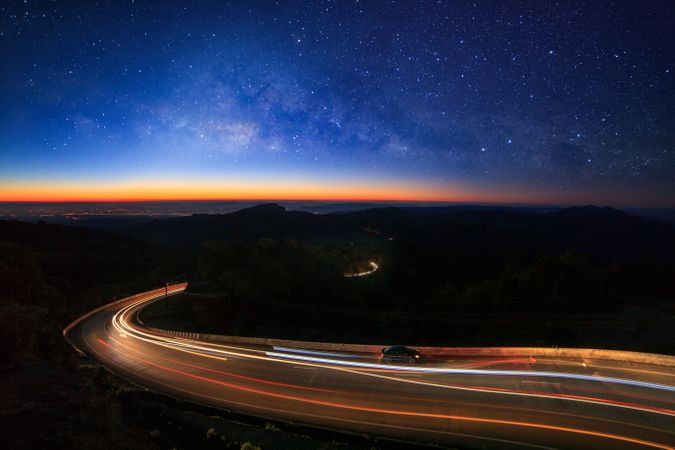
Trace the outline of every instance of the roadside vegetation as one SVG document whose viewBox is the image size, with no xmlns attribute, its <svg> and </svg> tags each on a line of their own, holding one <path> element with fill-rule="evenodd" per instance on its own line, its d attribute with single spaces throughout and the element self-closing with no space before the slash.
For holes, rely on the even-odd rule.
<svg viewBox="0 0 675 450">
<path fill-rule="evenodd" d="M 445 264 L 427 267 L 424 275 L 419 275 L 415 263 L 424 264 L 418 259 L 401 257 L 400 249 L 371 246 L 367 249 L 381 261 L 380 269 L 371 275 L 359 278 L 344 278 L 340 263 L 345 256 L 334 248 L 291 242 L 266 240 L 262 242 L 208 242 L 201 247 L 199 265 L 203 278 L 196 279 L 185 294 L 151 306 L 142 317 L 159 327 L 207 333 L 353 343 L 408 344 L 412 345 L 588 347 L 668 353 L 675 345 L 675 338 L 668 330 L 675 318 L 673 272 L 632 267 L 621 263 L 598 259 L 585 252 L 569 250 L 557 255 L 540 257 L 528 264 L 509 265 L 471 283 L 464 278 L 455 278 Z"/>
<path fill-rule="evenodd" d="M 196 448 L 233 449 L 331 449 L 345 446 L 331 444 L 333 434 L 317 439 L 305 435 L 303 430 L 281 430 L 277 425 L 243 418 L 215 417 L 212 411 L 193 409 L 118 378 L 92 361 L 79 358 L 62 337 L 62 328 L 81 314 L 112 300 L 156 287 L 180 274 L 192 257 L 192 252 L 174 252 L 156 245 L 108 233 L 56 225 L 0 221 L 0 320 L 3 324 L 0 333 L 2 363 L 0 367 L 0 440 L 7 449 L 58 448 L 109 449 L 181 449 Z M 362 447 L 371 448 L 366 441 Z"/>
</svg>

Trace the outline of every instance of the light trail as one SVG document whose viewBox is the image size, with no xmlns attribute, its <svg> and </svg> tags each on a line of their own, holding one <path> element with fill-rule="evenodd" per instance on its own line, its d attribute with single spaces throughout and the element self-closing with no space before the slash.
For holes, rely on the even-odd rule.
<svg viewBox="0 0 675 450">
<path fill-rule="evenodd" d="M 675 387 L 624 379 L 552 372 L 464 369 L 413 367 L 345 361 L 296 355 L 253 349 L 209 344 L 219 348 L 204 347 L 202 342 L 183 338 L 178 340 L 173 338 L 161 337 L 142 332 L 128 323 L 127 316 L 137 306 L 163 296 L 159 295 L 141 298 L 118 312 L 113 319 L 113 325 L 117 324 L 121 334 L 130 335 L 149 343 L 178 350 L 203 355 L 205 351 L 212 358 L 218 355 L 257 359 L 285 363 L 289 363 L 288 359 L 311 363 L 306 365 L 317 368 L 334 369 L 333 365 L 360 368 L 385 369 L 401 372 L 426 372 L 443 374 L 447 373 L 458 374 L 510 376 L 529 376 L 566 378 L 624 384 L 633 384 L 640 387 L 657 388 L 663 386 L 673 391 Z M 584 396 L 554 394 L 490 388 L 470 387 L 424 382 L 415 383 L 440 388 L 507 395 L 544 398 L 611 406 L 666 415 L 675 416 L 675 411 L 669 409 L 645 407 L 637 404 Z M 400 382 L 412 382 L 398 377 L 379 376 L 382 378 Z M 268 357 L 246 353 L 250 351 L 262 354 Z M 353 371 L 362 375 L 369 375 L 361 371 Z"/>
<path fill-rule="evenodd" d="M 559 378 L 565 378 L 589 381 L 630 385 L 675 392 L 675 386 L 640 381 L 620 378 L 588 375 L 570 373 L 504 370 L 472 369 L 450 368 L 408 367 L 360 362 L 354 362 L 304 356 L 274 352 L 267 352 L 268 356 L 329 364 L 340 365 L 364 368 L 385 369 L 391 369 L 399 371 L 447 374 L 499 375 L 500 376 L 525 376 Z"/>
<path fill-rule="evenodd" d="M 622 441 L 665 450 L 672 450 L 672 447 L 653 442 L 612 434 L 574 428 L 526 422 L 455 415 L 407 411 L 359 406 L 342 403 L 310 399 L 247 387 L 195 374 L 148 361 L 144 362 L 149 365 L 173 373 L 230 388 L 283 399 L 337 408 L 392 415 L 411 416 L 417 417 L 474 422 L 502 425 L 511 425 L 519 427 L 534 428 L 566 432 Z M 100 342 L 114 350 L 108 343 Z"/>
<path fill-rule="evenodd" d="M 343 369 L 337 369 L 360 376 L 371 376 L 386 380 L 427 386 L 431 387 L 476 392 L 492 393 L 527 397 L 558 398 L 565 400 L 576 401 L 606 406 L 612 406 L 642 411 L 675 416 L 675 410 L 647 407 L 633 403 L 602 399 L 584 396 L 566 394 L 542 393 L 511 389 L 482 387 L 476 386 L 465 386 L 449 385 L 374 374 L 366 372 Z M 225 372 L 188 364 L 171 358 L 161 357 L 165 360 L 209 372 L 217 373 L 263 383 L 308 390 L 312 390 L 335 393 L 339 393 L 343 391 L 313 388 L 274 382 L 237 375 L 230 372 Z M 141 354 L 147 357 L 151 356 L 137 351 L 112 338 L 111 340 L 132 352 Z M 101 344 L 109 345 L 100 339 Z M 174 350 L 183 351 L 179 347 Z M 216 358 L 225 361 L 225 358 Z"/>
<path fill-rule="evenodd" d="M 377 271 L 379 269 L 379 265 L 373 261 L 369 261 L 369 265 L 372 269 L 364 271 L 353 273 L 346 273 L 342 276 L 346 277 L 344 278 L 362 277 L 370 275 Z"/>
<path fill-rule="evenodd" d="M 103 331 L 109 323 L 113 328 L 105 334 L 117 349 L 100 337 L 96 341 L 117 353 L 116 364 L 125 364 L 125 352 L 137 352 L 142 356 L 137 363 L 149 368 L 245 392 L 314 405 L 391 416 L 430 418 L 555 431 L 615 440 L 621 442 L 664 449 L 673 447 L 646 439 L 600 430 L 540 423 L 541 418 L 525 421 L 390 408 L 281 394 L 272 389 L 288 388 L 318 395 L 359 396 L 358 392 L 338 390 L 266 379 L 193 363 L 194 358 L 203 358 L 215 365 L 227 363 L 228 359 L 248 361 L 253 364 L 252 368 L 279 363 L 286 368 L 270 368 L 272 375 L 280 370 L 290 375 L 298 366 L 331 371 L 330 379 L 340 380 L 340 374 L 348 374 L 373 381 L 368 384 L 387 382 L 410 385 L 416 389 L 439 389 L 456 392 L 491 395 L 524 400 L 533 398 L 583 405 L 593 405 L 617 411 L 632 411 L 664 417 L 675 417 L 675 410 L 641 403 L 561 392 L 549 392 L 498 387 L 507 378 L 533 377 L 569 381 L 572 389 L 580 382 L 605 385 L 624 386 L 661 393 L 651 399 L 640 399 L 662 403 L 675 404 L 672 399 L 675 386 L 651 381 L 618 377 L 553 371 L 476 369 L 472 367 L 496 363 L 511 363 L 518 360 L 503 360 L 481 361 L 462 367 L 447 367 L 405 366 L 357 361 L 368 356 L 311 349 L 275 346 L 270 350 L 248 346 L 226 345 L 192 339 L 190 333 L 177 337 L 154 331 L 138 324 L 135 319 L 139 311 L 148 304 L 162 297 L 182 292 L 187 285 L 181 284 L 126 298 L 97 309 L 74 322 L 63 331 L 67 339 L 77 348 L 70 335 L 73 329 L 104 314 L 112 316 L 103 324 Z M 496 386 L 462 385 L 404 378 L 409 374 L 443 376 L 449 375 L 468 376 Z M 365 397 L 381 403 L 388 399 L 413 402 L 415 398 L 389 395 L 384 392 Z M 222 376 L 267 386 L 267 389 L 250 388 L 212 378 Z M 176 357 L 170 358 L 152 350 L 153 346 L 180 352 Z M 158 362 L 158 359 L 187 369 L 204 371 L 212 376 L 202 376 Z M 605 421 L 589 412 L 573 416 L 581 420 Z M 616 390 L 600 394 L 633 398 L 632 392 Z M 645 427 L 628 422 L 612 426 L 633 427 Z M 536 410 L 530 408 L 522 410 L 534 418 Z M 433 402 L 428 403 L 425 396 L 418 405 L 439 405 Z M 653 432 L 673 431 L 654 428 Z M 121 339 L 115 339 L 111 333 L 116 333 Z M 398 377 L 382 372 L 398 373 Z M 558 408 L 554 402 L 548 408 Z M 129 347 L 132 345 L 146 352 Z M 560 410 L 562 416 L 569 414 Z M 360 382 L 354 386 L 367 384 Z"/>
<path fill-rule="evenodd" d="M 292 348 L 275 346 L 273 348 L 274 350 L 283 352 L 305 354 L 319 356 L 330 356 L 342 358 L 348 358 L 361 357 L 351 354 L 347 354 L 330 352 L 309 350 L 305 349 Z"/>
</svg>

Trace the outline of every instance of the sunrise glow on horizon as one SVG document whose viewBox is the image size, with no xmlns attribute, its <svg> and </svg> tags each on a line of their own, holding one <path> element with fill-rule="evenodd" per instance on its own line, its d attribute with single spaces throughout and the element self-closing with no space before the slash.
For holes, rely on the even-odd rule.
<svg viewBox="0 0 675 450">
<path fill-rule="evenodd" d="M 650 206 L 659 207 L 663 205 L 663 198 L 656 198 L 651 202 L 643 202 L 639 196 L 627 194 L 618 202 L 612 196 L 611 192 L 595 192 L 591 196 L 578 193 L 570 195 L 548 191 L 532 192 L 525 186 L 511 186 L 509 190 L 459 184 L 454 190 L 446 186 L 412 182 L 404 183 L 399 181 L 383 182 L 364 181 L 347 183 L 339 180 L 328 181 L 312 180 L 277 182 L 272 180 L 228 181 L 208 179 L 194 180 L 184 178 L 176 180 L 131 180 L 120 182 L 94 181 L 84 182 L 71 182 L 63 180 L 52 183 L 43 181 L 25 182 L 0 182 L 0 202 L 113 202 L 178 201 L 257 201 L 402 202 L 467 203 L 502 204 L 565 205 L 594 203 L 611 206 Z"/>
<path fill-rule="evenodd" d="M 0 183 L 0 201 L 36 201 L 55 202 L 78 201 L 104 201 L 235 200 L 271 200 L 360 201 L 409 201 L 458 202 L 468 199 L 476 201 L 489 201 L 488 194 L 482 196 L 472 195 L 465 191 L 444 189 L 438 187 L 411 183 L 400 183 L 364 182 L 347 184 L 336 182 L 307 181 L 278 183 L 269 181 L 233 182 L 214 180 L 173 180 L 148 181 L 73 183 L 18 183 L 14 184 Z"/>
</svg>

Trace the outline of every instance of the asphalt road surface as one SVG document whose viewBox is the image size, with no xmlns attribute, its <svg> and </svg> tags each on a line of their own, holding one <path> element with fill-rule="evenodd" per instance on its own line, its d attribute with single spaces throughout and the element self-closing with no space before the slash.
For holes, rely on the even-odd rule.
<svg viewBox="0 0 675 450">
<path fill-rule="evenodd" d="M 156 391 L 196 403 L 267 418 L 371 435 L 460 448 L 646 448 L 675 449 L 675 370 L 668 367 L 614 361 L 520 357 L 423 358 L 414 365 L 384 363 L 378 354 L 317 351 L 305 349 L 222 344 L 172 336 L 147 328 L 137 320 L 137 312 L 151 301 L 163 301 L 164 288 L 119 301 L 93 311 L 67 327 L 63 336 L 79 351 L 91 356 L 116 373 Z M 185 284 L 168 287 L 169 295 L 181 292 Z"/>
</svg>

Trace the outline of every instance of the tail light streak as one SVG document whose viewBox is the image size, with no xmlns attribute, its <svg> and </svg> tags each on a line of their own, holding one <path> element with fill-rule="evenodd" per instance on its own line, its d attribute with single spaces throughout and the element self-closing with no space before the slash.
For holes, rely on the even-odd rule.
<svg viewBox="0 0 675 450">
<path fill-rule="evenodd" d="M 129 315 L 135 308 L 165 295 L 161 293 L 153 296 L 143 296 L 125 306 L 113 316 L 112 324 L 119 334 L 178 351 L 186 352 L 210 358 L 225 360 L 229 357 L 245 358 L 308 366 L 318 368 L 349 372 L 363 376 L 375 377 L 392 381 L 417 384 L 444 389 L 530 397 L 535 397 L 585 403 L 623 408 L 652 413 L 675 416 L 675 410 L 651 407 L 627 402 L 564 394 L 554 394 L 481 387 L 451 385 L 407 379 L 369 372 L 367 370 L 390 370 L 409 373 L 509 376 L 521 376 L 566 379 L 627 385 L 643 388 L 675 392 L 674 386 L 628 379 L 569 373 L 528 371 L 520 370 L 492 370 L 433 367 L 412 367 L 323 358 L 305 355 L 230 346 L 202 342 L 184 338 L 175 338 L 147 333 L 129 322 Z M 324 354 L 329 352 L 317 352 L 301 350 L 302 353 Z M 168 291 L 172 293 L 181 292 L 184 288 Z M 299 349 L 289 349 L 297 352 Z"/>
<path fill-rule="evenodd" d="M 410 416 L 422 418 L 452 420 L 497 425 L 508 425 L 527 428 L 531 428 L 571 433 L 622 441 L 664 450 L 672 450 L 672 448 L 658 443 L 629 437 L 589 430 L 545 424 L 488 418 L 436 413 L 431 413 L 360 406 L 342 403 L 305 398 L 294 395 L 287 395 L 261 389 L 247 387 L 199 375 L 146 360 L 145 364 L 168 372 L 233 389 L 237 389 L 246 392 L 288 400 L 307 403 L 336 408 L 390 415 Z M 107 347 L 113 348 L 107 343 L 99 338 L 99 342 Z"/>
</svg>

